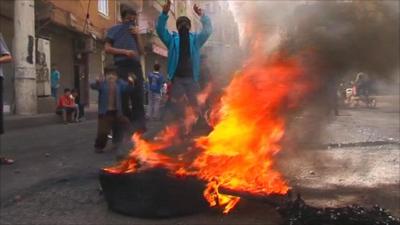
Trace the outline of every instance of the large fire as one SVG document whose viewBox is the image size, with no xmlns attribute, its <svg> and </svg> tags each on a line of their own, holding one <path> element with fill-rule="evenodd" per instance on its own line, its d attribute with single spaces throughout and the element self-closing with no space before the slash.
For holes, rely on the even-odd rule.
<svg viewBox="0 0 400 225">
<path fill-rule="evenodd" d="M 198 151 L 196 157 L 189 162 L 182 160 L 182 155 L 176 156 L 170 156 L 162 151 L 168 148 L 181 145 L 178 135 L 179 126 L 175 125 L 168 126 L 152 141 L 146 141 L 137 134 L 133 135 L 135 146 L 128 159 L 114 167 L 105 169 L 113 173 L 132 173 L 141 170 L 160 166 L 168 169 L 174 174 L 181 176 L 194 175 L 207 183 L 204 193 L 205 199 L 213 206 L 223 207 L 223 212 L 228 213 L 241 199 L 236 196 L 221 194 L 222 189 L 250 193 L 256 195 L 285 194 L 290 188 L 281 173 L 274 169 L 275 156 L 281 149 L 281 141 L 285 133 L 285 124 L 287 113 L 291 108 L 296 107 L 308 91 L 309 87 L 304 78 L 305 74 L 297 58 L 288 58 L 276 56 L 264 59 L 257 58 L 236 74 L 222 96 L 220 101 L 212 110 L 210 119 L 212 130 L 207 136 L 196 137 L 190 147 Z M 194 110 L 188 107 L 186 114 L 184 133 L 195 123 L 198 117 L 194 115 Z M 203 103 L 210 90 L 209 86 L 198 97 L 199 101 Z"/>
</svg>

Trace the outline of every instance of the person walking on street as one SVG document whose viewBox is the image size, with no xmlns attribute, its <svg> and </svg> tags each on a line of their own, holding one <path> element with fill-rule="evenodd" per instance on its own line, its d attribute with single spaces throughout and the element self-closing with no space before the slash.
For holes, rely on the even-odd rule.
<svg viewBox="0 0 400 225">
<path fill-rule="evenodd" d="M 0 34 L 0 136 L 4 133 L 3 122 L 3 83 L 4 77 L 2 65 L 5 63 L 8 63 L 12 61 L 12 57 L 10 52 L 5 42 L 1 33 Z M 7 158 L 3 157 L 0 155 L 0 165 L 6 165 L 13 164 L 15 160 Z M 1 142 L 0 145 L 1 147 Z"/>
<path fill-rule="evenodd" d="M 179 17 L 176 22 L 176 25 L 178 32 L 170 32 L 166 26 L 171 5 L 169 0 L 163 7 L 163 11 L 159 17 L 156 28 L 157 34 L 168 49 L 168 79 L 172 82 L 171 95 L 171 102 L 175 104 L 174 108 L 175 114 L 179 119 L 184 118 L 185 108 L 189 105 L 198 116 L 200 114 L 200 110 L 198 106 L 196 95 L 200 89 L 199 85 L 200 77 L 200 50 L 212 33 L 212 25 L 208 16 L 204 15 L 203 10 L 195 4 L 194 9 L 195 13 L 199 16 L 202 24 L 202 29 L 200 33 L 196 33 L 190 32 L 191 26 L 191 22 L 189 18 L 184 16 Z M 185 95 L 188 101 L 183 101 Z"/>
<path fill-rule="evenodd" d="M 149 73 L 148 76 L 148 98 L 149 102 L 148 106 L 147 115 L 146 117 L 149 119 L 159 120 L 160 118 L 160 109 L 161 97 L 161 93 L 164 83 L 164 79 L 162 74 L 160 74 L 160 65 L 156 63 L 153 67 L 154 71 Z"/>
<path fill-rule="evenodd" d="M 56 64 L 52 64 L 51 75 L 51 94 L 56 100 L 57 98 L 57 94 L 59 86 L 60 88 L 60 83 L 59 85 L 61 75 L 57 68 Z"/>
<path fill-rule="evenodd" d="M 95 82 L 90 85 L 92 89 L 99 91 L 98 110 L 98 121 L 97 136 L 95 142 L 95 153 L 103 153 L 107 143 L 108 138 L 107 136 L 112 129 L 113 136 L 112 140 L 114 145 L 113 148 L 118 150 L 119 146 L 124 139 L 129 127 L 129 119 L 122 114 L 122 103 L 121 99 L 123 95 L 132 91 L 133 89 L 133 80 L 128 78 L 128 82 L 121 79 L 118 79 L 116 69 L 112 67 L 105 68 L 105 79 L 98 78 Z"/>
<path fill-rule="evenodd" d="M 119 78 L 124 80 L 127 82 L 130 74 L 134 74 L 136 78 L 134 84 L 133 92 L 129 94 L 125 94 L 121 97 L 123 114 L 129 118 L 132 122 L 134 132 L 139 132 L 144 133 L 146 130 L 144 104 L 144 89 L 143 87 L 144 81 L 141 64 L 140 63 L 140 57 L 143 52 L 142 47 L 143 46 L 139 32 L 137 21 L 137 15 L 136 11 L 129 7 L 121 7 L 121 13 L 122 23 L 115 25 L 108 30 L 106 36 L 105 51 L 109 54 L 113 54 L 114 62 L 117 68 L 117 73 Z M 129 103 L 129 102 L 131 102 L 131 107 Z"/>
</svg>

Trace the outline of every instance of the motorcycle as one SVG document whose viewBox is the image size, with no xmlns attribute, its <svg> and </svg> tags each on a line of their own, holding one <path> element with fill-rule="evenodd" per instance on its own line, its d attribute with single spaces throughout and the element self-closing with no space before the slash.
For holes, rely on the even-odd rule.
<svg viewBox="0 0 400 225">
<path fill-rule="evenodd" d="M 348 107 L 355 108 L 360 107 L 361 104 L 365 105 L 368 108 L 376 108 L 377 103 L 376 98 L 369 96 L 368 91 L 359 91 L 355 84 L 350 88 L 346 88 L 345 91 L 345 103 Z"/>
</svg>

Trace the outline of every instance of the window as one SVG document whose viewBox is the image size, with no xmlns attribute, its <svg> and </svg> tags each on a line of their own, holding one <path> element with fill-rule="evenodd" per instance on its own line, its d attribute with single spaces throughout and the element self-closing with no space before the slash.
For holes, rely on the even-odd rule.
<svg viewBox="0 0 400 225">
<path fill-rule="evenodd" d="M 102 14 L 106 16 L 108 16 L 108 0 L 98 0 L 98 11 Z"/>
</svg>

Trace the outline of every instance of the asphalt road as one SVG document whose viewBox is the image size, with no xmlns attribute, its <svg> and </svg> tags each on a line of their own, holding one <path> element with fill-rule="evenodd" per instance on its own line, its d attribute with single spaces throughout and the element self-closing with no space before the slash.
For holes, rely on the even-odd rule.
<svg viewBox="0 0 400 225">
<path fill-rule="evenodd" d="M 14 165 L 1 167 L 0 172 L 1 201 L 0 224 L 279 224 L 280 218 L 276 211 L 268 204 L 252 201 L 244 201 L 229 215 L 225 216 L 214 210 L 194 215 L 162 220 L 139 219 L 120 215 L 108 210 L 103 197 L 100 193 L 97 175 L 100 167 L 111 165 L 115 162 L 116 153 L 95 154 L 92 147 L 96 128 L 96 121 L 89 121 L 78 124 L 64 125 L 51 125 L 43 127 L 10 131 L 2 137 L 1 153 L 17 160 Z M 383 107 L 375 110 L 359 109 L 341 111 L 341 115 L 325 127 L 321 140 L 326 144 L 340 144 L 331 148 L 311 149 L 289 149 L 280 155 L 277 165 L 285 176 L 295 192 L 300 192 L 308 203 L 320 206 L 338 206 L 355 203 L 368 206 L 378 204 L 388 209 L 397 216 L 400 216 L 400 180 L 399 113 L 398 108 Z M 351 143 L 365 143 L 365 145 L 351 145 Z"/>
</svg>

